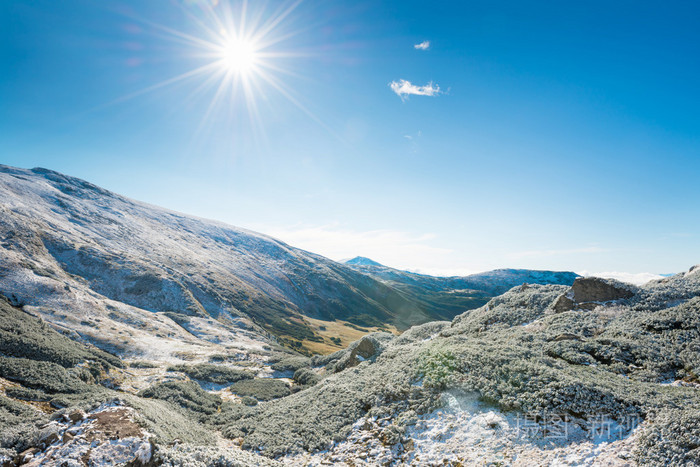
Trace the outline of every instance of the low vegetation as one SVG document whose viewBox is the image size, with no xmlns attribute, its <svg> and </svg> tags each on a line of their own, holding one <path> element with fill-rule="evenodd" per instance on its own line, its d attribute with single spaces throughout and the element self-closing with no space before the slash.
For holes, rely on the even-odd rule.
<svg viewBox="0 0 700 467">
<path fill-rule="evenodd" d="M 280 372 L 289 372 L 293 373 L 298 370 L 302 368 L 308 367 L 311 363 L 311 359 L 304 357 L 286 356 L 271 364 L 271 369 Z"/>
<path fill-rule="evenodd" d="M 200 420 L 205 420 L 207 416 L 210 416 L 218 411 L 222 403 L 220 398 L 203 390 L 198 384 L 190 381 L 170 381 L 159 383 L 138 393 L 140 397 L 164 400 L 175 404 L 192 413 Z"/>
<path fill-rule="evenodd" d="M 351 366 L 305 390 L 247 412 L 224 429 L 224 435 L 245 437 L 243 446 L 273 457 L 306 451 L 326 449 L 349 432 L 353 423 L 363 415 L 387 416 L 399 423 L 411 423 L 407 413 L 421 414 L 438 407 L 442 391 L 455 390 L 479 394 L 482 401 L 506 411 L 529 413 L 555 413 L 586 420 L 604 415 L 620 422 L 633 416 L 650 423 L 636 454 L 639 460 L 664 465 L 695 460 L 696 434 L 691 427 L 700 408 L 700 398 L 695 387 L 668 384 L 669 380 L 695 384 L 700 364 L 700 274 L 690 277 L 680 277 L 643 288 L 634 297 L 593 307 L 556 313 L 552 304 L 569 289 L 563 286 L 520 286 L 475 311 L 459 316 L 451 323 L 431 323 L 414 328 L 390 342 L 377 358 Z M 332 368 L 349 355 L 346 350 L 324 357 L 313 357 L 311 366 Z M 675 407 L 679 409 L 673 417 L 658 417 Z"/>
<path fill-rule="evenodd" d="M 312 386 L 318 383 L 320 380 L 319 374 L 309 368 L 300 368 L 293 374 L 293 379 L 298 385 L 303 386 Z"/>
<path fill-rule="evenodd" d="M 226 366 L 206 363 L 191 365 L 177 365 L 168 367 L 168 371 L 175 372 L 182 372 L 194 380 L 219 384 L 228 384 L 237 382 L 242 380 L 251 379 L 256 375 L 252 372 L 247 370 L 242 370 L 231 368 Z"/>
<path fill-rule="evenodd" d="M 289 384 L 281 380 L 269 378 L 261 378 L 257 379 L 240 381 L 230 386 L 230 391 L 242 397 L 251 397 L 259 401 L 268 401 L 288 396 L 291 392 Z"/>
<path fill-rule="evenodd" d="M 8 300 L 0 295 L 0 355 L 55 363 L 65 368 L 69 368 L 86 361 L 93 361 L 100 364 L 103 368 L 107 369 L 113 366 L 118 367 L 124 366 L 120 359 L 96 348 L 87 346 L 66 338 L 55 331 L 40 319 L 10 305 Z"/>
<path fill-rule="evenodd" d="M 228 366 L 238 363 L 239 355 L 220 354 L 209 356 L 210 362 L 173 365 L 159 375 L 167 378 L 132 396 L 104 387 L 125 365 L 117 358 L 71 340 L 6 302 L 0 302 L 0 334 L 14 339 L 15 347 L 0 346 L 0 377 L 5 381 L 0 394 L 0 457 L 37 445 L 39 426 L 77 406 L 85 411 L 106 400 L 117 399 L 137 409 L 141 422 L 154 436 L 163 465 L 187 465 L 185 456 L 197 454 L 202 459 L 251 459 L 258 453 L 272 458 L 329 449 L 349 435 L 362 416 L 391 424 L 390 446 L 408 445 L 411 425 L 443 404 L 445 392 L 477 393 L 482 404 L 515 414 L 554 413 L 584 421 L 603 415 L 617 421 L 633 418 L 644 421 L 633 456 L 641 465 L 693 465 L 699 462 L 700 364 L 700 274 L 688 274 L 644 286 L 627 298 L 599 303 L 589 299 L 583 308 L 573 301 L 565 312 L 554 305 L 571 289 L 555 285 L 517 287 L 480 308 L 464 314 L 449 322 L 434 322 L 411 328 L 398 337 L 384 332 L 373 333 L 331 354 L 306 357 L 276 348 L 256 357 L 279 377 L 293 377 L 294 383 L 274 378 L 258 378 L 255 371 Z M 215 444 L 216 431 L 234 440 L 251 453 L 235 454 L 201 446 Z M 209 391 L 216 384 L 238 397 L 227 399 Z M 149 368 L 148 363 L 131 362 L 130 368 Z M 179 438 L 185 445 L 164 447 Z M 35 408 L 47 406 L 52 415 Z"/>
</svg>

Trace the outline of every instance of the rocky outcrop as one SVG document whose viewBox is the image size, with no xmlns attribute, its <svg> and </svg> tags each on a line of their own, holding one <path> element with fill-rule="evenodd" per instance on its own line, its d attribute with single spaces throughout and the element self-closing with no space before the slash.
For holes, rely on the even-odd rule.
<svg viewBox="0 0 700 467">
<path fill-rule="evenodd" d="M 608 279 L 595 277 L 580 277 L 575 280 L 570 290 L 559 297 L 553 306 L 554 312 L 562 312 L 577 309 L 584 309 L 591 310 L 601 304 L 619 300 L 629 299 L 634 296 L 637 290 L 635 286 L 612 279 Z"/>
<path fill-rule="evenodd" d="M 346 351 L 344 356 L 335 364 L 334 371 L 337 372 L 356 366 L 363 361 L 374 361 L 379 354 L 381 354 L 387 343 L 393 339 L 393 335 L 386 333 L 375 333 L 363 337 L 358 341 L 350 345 Z"/>
<path fill-rule="evenodd" d="M 20 454 L 15 461 L 18 465 L 84 465 L 103 466 L 128 463 L 135 466 L 154 465 L 150 463 L 153 451 L 149 433 L 135 421 L 138 416 L 135 409 L 112 402 L 102 405 L 87 415 L 81 411 L 74 411 L 48 423 L 43 429 L 38 447 L 34 447 Z"/>
</svg>

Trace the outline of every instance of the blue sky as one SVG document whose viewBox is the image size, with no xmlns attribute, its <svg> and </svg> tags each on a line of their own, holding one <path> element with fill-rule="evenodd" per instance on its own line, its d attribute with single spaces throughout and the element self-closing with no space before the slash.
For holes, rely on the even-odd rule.
<svg viewBox="0 0 700 467">
<path fill-rule="evenodd" d="M 497 1 L 429 2 L 352 1 L 250 2 L 243 22 L 263 24 L 290 10 L 262 39 L 273 42 L 260 58 L 272 83 L 251 72 L 248 78 L 255 90 L 249 98 L 225 92 L 216 97 L 220 69 L 176 81 L 172 79 L 215 60 L 197 44 L 200 39 L 217 42 L 213 17 L 240 19 L 241 2 L 36 0 L 0 2 L 0 163 L 24 167 L 42 166 L 77 176 L 136 199 L 266 233 L 335 259 L 363 254 L 391 266 L 444 274 L 508 267 L 664 273 L 684 270 L 700 261 L 700 53 L 700 6 L 695 2 L 519 2 Z M 430 95 L 397 95 L 389 84 L 402 80 Z M 414 46 L 429 41 L 426 50 Z"/>
</svg>

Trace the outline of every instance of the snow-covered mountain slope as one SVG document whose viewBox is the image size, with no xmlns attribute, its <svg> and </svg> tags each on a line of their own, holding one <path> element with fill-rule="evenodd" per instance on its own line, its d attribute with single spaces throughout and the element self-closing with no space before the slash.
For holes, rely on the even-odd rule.
<svg viewBox="0 0 700 467">
<path fill-rule="evenodd" d="M 267 236 L 216 222 L 188 216 L 131 200 L 81 180 L 44 169 L 29 170 L 0 166 L 0 292 L 56 326 L 118 353 L 147 351 L 152 354 L 164 346 L 154 345 L 155 341 L 169 342 L 171 348 L 193 345 L 202 340 L 216 344 L 259 347 L 268 342 L 270 333 L 289 345 L 299 348 L 303 342 L 322 342 L 326 339 L 305 318 L 346 321 L 355 326 L 395 326 L 399 329 L 436 319 L 449 319 L 461 311 L 481 305 L 488 297 L 479 297 L 475 303 L 453 294 L 436 301 L 423 288 L 402 289 L 359 270 L 292 247 Z"/>
</svg>

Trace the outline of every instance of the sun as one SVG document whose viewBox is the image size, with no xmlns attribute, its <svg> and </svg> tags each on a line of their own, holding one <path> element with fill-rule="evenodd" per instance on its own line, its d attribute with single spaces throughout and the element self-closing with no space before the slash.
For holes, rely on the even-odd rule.
<svg viewBox="0 0 700 467">
<path fill-rule="evenodd" d="M 181 73 L 125 97 L 130 98 L 161 88 L 189 83 L 191 89 L 186 102 L 203 101 L 201 120 L 194 133 L 202 136 L 211 128 L 220 128 L 219 122 L 224 125 L 247 125 L 246 132 L 254 138 L 264 137 L 264 127 L 259 109 L 263 103 L 268 109 L 276 94 L 286 99 L 313 120 L 325 127 L 324 123 L 304 106 L 291 85 L 304 75 L 297 72 L 300 68 L 295 62 L 314 55 L 298 46 L 305 30 L 293 26 L 300 23 L 294 11 L 304 0 L 281 0 L 273 2 L 249 0 L 188 0 L 173 2 L 179 5 L 188 20 L 180 30 L 144 20 L 146 25 L 182 49 L 180 57 L 187 66 Z"/>
<path fill-rule="evenodd" d="M 224 40 L 220 49 L 220 64 L 225 71 L 238 75 L 246 76 L 252 73 L 260 63 L 259 45 L 251 40 L 242 38 L 232 37 Z"/>
</svg>

